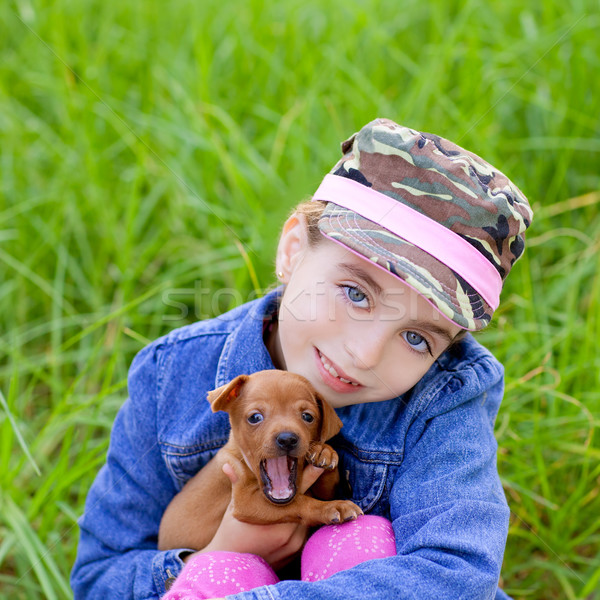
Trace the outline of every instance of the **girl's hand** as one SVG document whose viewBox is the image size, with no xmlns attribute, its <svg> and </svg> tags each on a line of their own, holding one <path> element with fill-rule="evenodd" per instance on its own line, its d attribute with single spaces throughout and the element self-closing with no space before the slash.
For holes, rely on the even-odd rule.
<svg viewBox="0 0 600 600">
<path fill-rule="evenodd" d="M 275 571 L 281 568 L 303 547 L 307 537 L 308 527 L 295 523 L 286 523 L 270 525 L 257 525 L 245 523 L 238 520 L 233 516 L 234 505 L 232 499 L 217 531 L 211 542 L 200 553 L 215 551 L 225 551 L 256 554 L 264 558 Z M 319 477 L 323 469 L 308 465 L 305 470 L 303 478 L 303 484 L 300 493 L 304 493 Z M 237 480 L 237 476 L 230 464 L 225 464 L 222 469 L 234 484 Z M 184 559 L 185 563 L 197 553 L 187 555 Z"/>
</svg>

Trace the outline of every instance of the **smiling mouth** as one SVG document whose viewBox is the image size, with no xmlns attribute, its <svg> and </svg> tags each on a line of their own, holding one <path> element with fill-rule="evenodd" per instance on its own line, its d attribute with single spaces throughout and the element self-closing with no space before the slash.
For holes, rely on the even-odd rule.
<svg viewBox="0 0 600 600">
<path fill-rule="evenodd" d="M 321 361 L 324 367 L 329 373 L 333 377 L 338 379 L 342 382 L 357 387 L 361 385 L 356 382 L 343 377 L 339 375 L 336 370 L 325 356 L 321 352 L 321 351 L 317 349 L 318 354 Z"/>
<path fill-rule="evenodd" d="M 260 469 L 261 479 L 263 483 L 263 492 L 269 501 L 278 504 L 285 504 L 290 502 L 294 498 L 296 494 L 297 458 L 286 455 L 274 458 L 264 459 L 260 462 Z"/>
</svg>

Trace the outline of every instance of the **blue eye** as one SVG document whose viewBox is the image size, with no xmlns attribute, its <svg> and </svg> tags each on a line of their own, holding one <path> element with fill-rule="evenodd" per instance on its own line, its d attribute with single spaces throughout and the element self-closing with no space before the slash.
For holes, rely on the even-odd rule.
<svg viewBox="0 0 600 600">
<path fill-rule="evenodd" d="M 367 295 L 358 288 L 354 286 L 347 285 L 343 285 L 342 287 L 346 296 L 350 302 L 356 305 L 360 305 L 362 304 L 361 308 L 368 308 L 369 305 Z"/>
<path fill-rule="evenodd" d="M 263 421 L 264 417 L 263 416 L 260 412 L 255 412 L 248 416 L 247 421 L 251 424 L 257 424 Z"/>
<path fill-rule="evenodd" d="M 411 331 L 405 331 L 407 332 L 402 332 L 402 336 L 411 347 L 413 350 L 424 353 L 429 351 L 429 345 L 425 338 L 419 334 L 415 332 Z"/>
</svg>

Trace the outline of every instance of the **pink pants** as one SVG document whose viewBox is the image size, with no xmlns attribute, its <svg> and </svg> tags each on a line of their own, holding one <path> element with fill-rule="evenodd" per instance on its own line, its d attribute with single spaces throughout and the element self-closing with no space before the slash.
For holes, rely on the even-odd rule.
<svg viewBox="0 0 600 600">
<path fill-rule="evenodd" d="M 375 516 L 361 516 L 356 521 L 319 528 L 307 541 L 301 556 L 301 579 L 305 581 L 318 581 L 368 560 L 396 555 L 395 541 L 391 524 L 387 519 Z M 230 552 L 211 552 L 193 557 L 186 565 L 163 600 L 198 600 L 222 597 L 261 586 L 275 584 L 280 580 L 265 560 L 256 555 Z"/>
</svg>

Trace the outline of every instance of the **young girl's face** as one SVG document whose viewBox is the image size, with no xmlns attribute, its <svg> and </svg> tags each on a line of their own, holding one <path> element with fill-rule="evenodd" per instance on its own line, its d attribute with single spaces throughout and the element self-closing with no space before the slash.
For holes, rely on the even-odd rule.
<svg viewBox="0 0 600 600">
<path fill-rule="evenodd" d="M 314 247 L 308 245 L 303 222 L 292 216 L 286 225 L 278 250 L 278 270 L 282 272 L 287 283 L 280 307 L 278 326 L 268 343 L 269 350 L 276 366 L 305 376 L 334 407 L 387 400 L 403 394 L 415 385 L 460 331 L 459 327 L 447 320 L 422 297 L 399 279 L 342 246 L 325 238 Z"/>
</svg>

